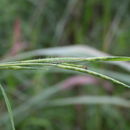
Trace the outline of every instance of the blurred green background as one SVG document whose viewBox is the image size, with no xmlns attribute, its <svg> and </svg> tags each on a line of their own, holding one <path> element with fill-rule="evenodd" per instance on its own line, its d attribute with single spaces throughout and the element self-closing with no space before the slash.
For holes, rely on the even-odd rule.
<svg viewBox="0 0 130 130">
<path fill-rule="evenodd" d="M 70 0 L 0 0 L 0 55 L 1 61 L 8 61 L 39 58 L 67 56 L 83 57 L 102 56 L 112 55 L 121 56 L 130 56 L 130 0 Z M 36 71 L 27 70 L 29 71 L 17 70 L 0 70 L 0 81 L 4 87 L 11 103 L 14 114 L 16 130 L 96 130 L 130 130 L 130 110 L 126 107 L 100 103 L 100 101 L 107 98 L 111 102 L 111 97 L 118 97 L 129 100 L 130 96 L 129 90 L 120 86 L 117 87 L 112 83 L 87 75 L 70 71 L 66 71 L 61 69 L 57 69 L 52 67 L 46 67 L 45 69 Z M 92 70 L 102 73 L 117 79 L 125 83 L 130 84 L 130 63 L 126 62 L 116 62 L 107 64 L 105 63 L 82 63 L 88 66 Z M 0 130 L 11 130 L 7 110 L 2 95 L 0 95 Z M 93 104 L 93 103 L 97 98 L 97 103 Z"/>
</svg>

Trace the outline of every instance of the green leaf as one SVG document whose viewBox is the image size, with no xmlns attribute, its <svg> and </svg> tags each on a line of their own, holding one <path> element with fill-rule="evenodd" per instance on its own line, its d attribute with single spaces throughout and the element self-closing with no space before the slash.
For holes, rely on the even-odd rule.
<svg viewBox="0 0 130 130">
<path fill-rule="evenodd" d="M 10 119 L 12 127 L 12 130 L 15 130 L 14 119 L 13 118 L 13 114 L 11 109 L 11 105 L 10 104 L 7 96 L 1 84 L 0 83 L 0 88 L 5 101 L 7 108 Z"/>
<path fill-rule="evenodd" d="M 40 59 L 28 60 L 12 62 L 1 63 L 0 65 L 0 69 L 43 69 L 43 66 L 53 66 L 65 69 L 72 70 L 76 71 L 90 74 L 97 77 L 101 77 L 100 78 L 108 80 L 119 85 L 121 85 L 125 87 L 130 88 L 130 86 L 123 83 L 117 80 L 107 76 L 90 70 L 84 69 L 82 65 L 73 64 L 69 64 L 67 63 L 74 62 L 89 61 L 89 62 L 106 61 L 130 61 L 130 57 L 113 56 L 109 56 L 111 57 L 102 57 L 86 58 L 79 58 L 71 57 L 55 58 L 50 58 Z"/>
</svg>

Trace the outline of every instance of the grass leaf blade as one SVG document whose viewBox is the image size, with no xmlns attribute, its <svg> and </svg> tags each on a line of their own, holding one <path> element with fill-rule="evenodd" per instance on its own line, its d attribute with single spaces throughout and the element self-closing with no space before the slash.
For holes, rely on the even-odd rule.
<svg viewBox="0 0 130 130">
<path fill-rule="evenodd" d="M 125 87 L 130 88 L 130 86 L 119 81 L 110 77 L 96 72 L 89 70 L 77 67 L 64 65 L 60 64 L 58 65 L 57 66 L 57 67 L 67 69 L 81 72 L 90 74 L 91 75 L 98 77 L 103 79 L 108 80 L 112 82 Z"/>
<path fill-rule="evenodd" d="M 11 109 L 11 105 L 10 104 L 7 96 L 1 84 L 0 83 L 0 88 L 5 101 L 7 108 L 10 119 L 12 127 L 12 130 L 15 130 L 14 119 L 13 118 L 13 114 Z"/>
</svg>

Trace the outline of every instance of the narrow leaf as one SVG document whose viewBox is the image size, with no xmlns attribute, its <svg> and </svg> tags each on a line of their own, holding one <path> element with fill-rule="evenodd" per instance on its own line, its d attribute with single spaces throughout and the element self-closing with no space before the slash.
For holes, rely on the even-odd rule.
<svg viewBox="0 0 130 130">
<path fill-rule="evenodd" d="M 12 127 L 12 130 L 15 130 L 14 119 L 13 118 L 13 114 L 11 109 L 11 105 L 10 104 L 7 96 L 1 84 L 0 83 L 0 88 L 5 101 L 7 108 L 10 119 Z"/>
</svg>

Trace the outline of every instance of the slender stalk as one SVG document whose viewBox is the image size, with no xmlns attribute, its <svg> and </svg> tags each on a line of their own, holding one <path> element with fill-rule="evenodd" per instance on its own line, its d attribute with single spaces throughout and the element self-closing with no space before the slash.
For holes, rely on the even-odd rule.
<svg viewBox="0 0 130 130">
<path fill-rule="evenodd" d="M 91 60 L 91 62 L 106 61 L 130 61 L 130 57 L 115 56 L 111 56 L 107 57 L 98 57 L 84 58 L 83 57 L 79 58 L 73 57 L 69 57 L 55 58 L 47 58 L 41 59 L 27 60 L 12 62 L 5 62 L 8 63 L 64 63 L 77 62 L 86 61 L 90 62 Z M 3 64 L 2 62 L 1 64 Z"/>
</svg>

